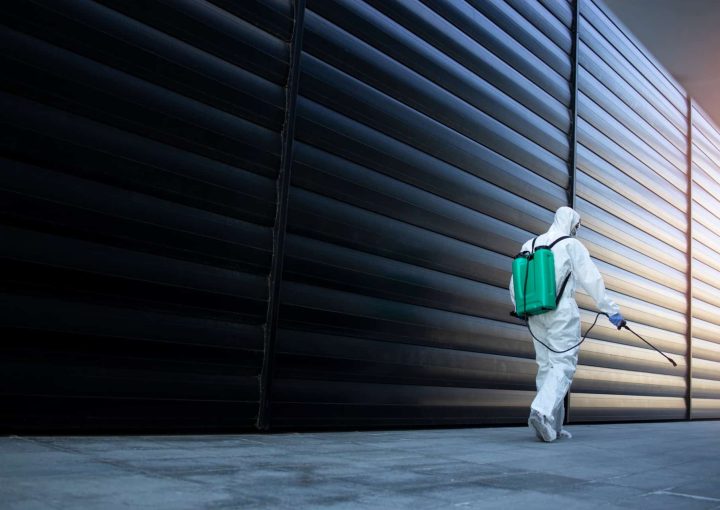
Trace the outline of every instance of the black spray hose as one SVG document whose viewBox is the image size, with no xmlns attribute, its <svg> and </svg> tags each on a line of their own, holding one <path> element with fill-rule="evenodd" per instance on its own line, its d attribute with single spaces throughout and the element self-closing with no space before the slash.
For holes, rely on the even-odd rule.
<svg viewBox="0 0 720 510">
<path fill-rule="evenodd" d="M 587 336 L 595 325 L 600 315 L 610 316 L 603 312 L 598 312 L 594 321 L 581 340 L 581 341 L 566 350 L 560 351 L 553 349 L 536 337 L 533 333 L 530 327 L 529 320 L 527 322 L 528 329 L 533 339 L 534 339 L 551 351 L 557 353 L 564 353 L 576 348 L 584 342 Z M 630 328 L 624 319 L 617 328 L 619 330 L 623 328 L 628 330 L 664 357 L 675 367 L 677 367 L 677 363 L 661 351 Z"/>
<path fill-rule="evenodd" d="M 593 323 L 579 342 L 573 346 L 567 349 L 560 351 L 554 349 L 549 346 L 542 341 L 537 338 L 533 333 L 531 329 L 529 320 L 527 320 L 527 326 L 532 338 L 544 346 L 549 350 L 556 353 L 564 353 L 574 349 L 580 346 L 585 340 L 587 336 L 590 332 L 597 322 L 599 315 L 608 315 L 602 312 L 598 312 Z"/>
</svg>

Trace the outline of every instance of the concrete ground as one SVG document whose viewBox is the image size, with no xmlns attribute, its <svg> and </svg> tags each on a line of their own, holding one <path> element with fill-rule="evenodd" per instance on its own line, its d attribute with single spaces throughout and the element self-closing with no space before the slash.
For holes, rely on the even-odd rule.
<svg viewBox="0 0 720 510">
<path fill-rule="evenodd" d="M 720 509 L 720 422 L 716 421 L 568 426 L 575 438 L 549 444 L 538 442 L 526 427 L 247 435 L 90 437 L 0 437 L 0 509 L 162 509 L 400 509 L 508 509 L 525 508 L 580 509 L 592 508 L 691 509 Z"/>
</svg>

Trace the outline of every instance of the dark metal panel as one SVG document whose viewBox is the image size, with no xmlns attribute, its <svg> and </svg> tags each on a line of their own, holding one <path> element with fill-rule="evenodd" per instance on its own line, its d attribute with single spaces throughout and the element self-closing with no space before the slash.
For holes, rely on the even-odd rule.
<svg viewBox="0 0 720 510">
<path fill-rule="evenodd" d="M 283 93 L 288 67 L 288 31 L 292 17 L 284 1 L 258 1 L 248 19 L 241 19 L 246 10 L 235 5 L 235 15 L 207 2 L 99 2 L 60 0 L 56 2 L 16 2 L 4 10 L 0 38 L 4 50 L 0 58 L 0 222 L 2 273 L 0 280 L 0 375 L 0 419 L 2 431 L 236 429 L 253 427 L 257 416 L 272 239 L 285 98 Z"/>
<path fill-rule="evenodd" d="M 606 393 L 610 392 L 622 394 L 630 394 L 640 396 L 667 396 L 684 397 L 686 392 L 686 382 L 684 376 L 672 375 L 660 375 L 656 373 L 612 369 L 604 367 L 591 367 L 583 364 L 579 366 L 573 379 L 573 394 L 578 393 L 585 394 Z"/>
<path fill-rule="evenodd" d="M 390 56 L 468 102 L 482 109 L 495 107 L 484 100 L 477 84 L 485 82 L 526 107 L 562 130 L 568 124 L 568 111 L 564 103 L 544 90 L 532 80 L 522 75 L 522 69 L 527 68 L 529 63 L 517 69 L 499 57 L 498 44 L 482 43 L 466 34 L 447 20 L 437 15 L 428 7 L 412 0 L 393 2 L 371 0 L 371 4 L 398 24 L 398 31 L 404 32 L 403 28 L 408 31 L 403 38 L 406 42 L 402 45 L 394 38 L 385 36 L 381 33 L 376 37 L 363 39 Z M 338 23 L 354 33 L 363 34 L 356 29 L 356 23 L 349 23 L 343 19 L 348 15 L 344 14 L 336 16 Z M 433 58 L 426 59 L 417 57 L 421 53 L 430 54 Z M 495 93 L 491 103 L 506 96 Z M 414 101 L 413 96 L 405 96 L 405 100 Z M 468 80 L 468 72 L 476 76 Z M 485 85 L 485 89 L 494 90 Z"/>
<path fill-rule="evenodd" d="M 304 78 L 301 89 L 302 95 L 346 115 L 350 115 L 375 129 L 426 147 L 447 147 L 447 152 L 468 152 L 466 138 L 476 141 L 521 164 L 528 166 L 531 158 L 530 154 L 537 154 L 536 167 L 546 173 L 557 171 L 562 165 L 560 158 L 567 154 L 567 141 L 559 129 L 554 128 L 519 104 L 478 80 L 476 76 L 459 66 L 454 69 L 439 69 L 438 75 L 446 75 L 462 82 L 465 96 L 471 91 L 475 108 L 429 80 L 410 72 L 403 66 L 377 52 L 309 12 L 307 24 L 308 33 L 307 50 L 313 53 L 317 45 L 325 50 L 331 49 L 341 43 L 327 45 L 324 40 L 335 38 L 344 42 L 343 62 L 334 63 L 354 75 L 349 75 L 312 56 L 305 58 L 303 64 Z M 371 79 L 355 70 L 362 66 L 353 63 L 354 56 L 371 69 Z M 322 33 L 327 38 L 314 44 L 311 34 Z M 531 147 L 530 140 L 547 150 L 548 155 Z M 461 133 L 464 137 L 447 135 L 448 127 Z M 420 55 L 414 58 L 426 61 L 430 60 L 430 55 Z M 435 145 L 419 136 L 436 138 Z M 358 78 L 372 82 L 375 87 L 370 87 Z M 423 133 L 407 132 L 414 126 Z M 451 155 L 444 155 L 444 159 L 452 161 Z M 333 61 L 340 53 L 335 51 Z"/>
<path fill-rule="evenodd" d="M 480 274 L 482 265 L 491 263 L 496 271 L 501 265 L 503 260 L 509 263 L 517 248 L 517 243 L 529 233 L 507 224 L 502 231 L 495 231 L 489 239 L 484 236 L 477 236 L 478 245 L 399 220 L 299 189 L 294 189 L 288 228 L 291 232 L 380 255 L 388 255 L 404 261 L 409 261 L 452 274 L 469 277 Z M 500 221 L 484 218 L 488 226 L 486 232 L 492 230 L 492 225 L 500 225 Z M 457 226 L 446 219 L 447 228 Z M 482 247 L 479 242 L 485 242 L 491 249 Z M 348 236 L 348 226 L 352 226 L 352 235 Z M 509 271 L 509 267 L 505 265 L 505 271 Z"/>
<path fill-rule="evenodd" d="M 501 222 L 507 223 L 527 231 L 533 231 L 543 228 L 552 217 L 547 210 L 498 187 L 457 171 L 443 173 L 432 171 L 419 183 L 425 185 L 426 190 L 401 181 L 395 178 L 346 161 L 323 151 L 298 143 L 296 165 L 294 172 L 294 185 L 393 218 L 442 234 L 490 249 L 495 245 L 499 231 L 507 230 Z M 448 184 L 441 190 L 436 188 L 439 181 L 432 178 L 441 179 Z M 378 190 L 381 190 L 383 200 L 378 200 Z M 416 175 L 414 179 L 419 180 L 424 176 Z M 523 233 L 512 239 L 522 238 Z"/>
<path fill-rule="evenodd" d="M 558 47 L 507 4 L 494 13 L 498 21 L 535 30 L 498 40 L 499 31 L 486 17 L 482 27 L 452 27 L 452 17 L 438 12 L 484 17 L 469 6 L 414 2 L 308 2 L 272 412 L 274 427 L 522 422 L 533 391 L 535 367 L 527 330 L 510 318 L 507 285 L 511 258 L 529 237 L 547 228 L 555 209 L 566 202 L 569 115 L 565 105 L 517 73 L 550 60 Z M 451 39 L 473 37 L 471 49 L 482 41 L 476 33 L 493 34 L 475 56 Z M 533 54 L 517 40 L 540 36 L 549 46 Z M 474 72 L 498 61 L 498 69 L 485 75 Z"/>
<path fill-rule="evenodd" d="M 570 105 L 571 93 L 567 86 L 567 80 L 555 72 L 549 64 L 535 55 L 512 36 L 506 33 L 491 20 L 465 2 L 455 2 L 451 0 L 422 1 L 440 16 L 448 21 L 482 46 L 489 49 L 499 57 L 540 87 L 564 104 Z M 496 6 L 496 9 L 507 9 L 508 7 Z M 568 77 L 569 75 L 569 58 L 568 60 Z"/>
<path fill-rule="evenodd" d="M 213 4 L 234 15 L 239 19 L 249 22 L 265 31 L 270 33 L 282 40 L 287 40 L 292 31 L 293 17 L 292 0 L 246 0 L 242 2 L 238 2 L 234 0 L 209 0 Z"/>
<path fill-rule="evenodd" d="M 454 164 L 448 163 L 421 150 L 396 141 L 360 123 L 301 97 L 298 108 L 298 138 L 302 141 L 363 166 L 394 175 L 402 175 L 402 180 L 415 183 L 434 174 L 443 178 L 421 186 L 441 195 L 443 187 L 439 183 L 449 180 L 470 179 L 462 174 L 461 170 L 515 193 L 525 189 L 529 199 L 551 210 L 564 202 L 564 191 L 553 182 L 545 179 L 531 170 L 484 147 L 467 140 L 461 141 L 472 149 L 471 153 L 454 152 L 450 154 Z M 567 173 L 555 168 L 552 175 L 560 184 L 567 183 Z M 435 150 L 445 150 L 434 145 Z"/>
</svg>

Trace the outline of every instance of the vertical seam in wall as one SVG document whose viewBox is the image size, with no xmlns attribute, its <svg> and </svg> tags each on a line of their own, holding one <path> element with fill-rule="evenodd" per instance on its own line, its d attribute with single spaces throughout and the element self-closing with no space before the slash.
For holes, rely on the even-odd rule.
<svg viewBox="0 0 720 510">
<path fill-rule="evenodd" d="M 574 5 L 573 23 L 572 32 L 573 37 L 572 56 L 571 54 L 573 68 L 571 82 L 571 116 L 570 137 L 569 172 L 568 201 L 568 205 L 573 208 L 575 207 L 576 195 L 576 177 L 577 155 L 577 130 L 578 108 L 578 85 L 579 55 L 579 46 L 580 0 L 575 0 Z"/>
<path fill-rule="evenodd" d="M 687 272 L 687 337 L 686 360 L 687 367 L 686 406 L 686 419 L 692 419 L 692 368 L 693 308 L 692 303 L 693 295 L 692 291 L 693 277 L 692 266 L 693 268 L 693 252 L 692 248 L 693 238 L 693 217 L 692 213 L 693 205 L 693 185 L 692 162 L 693 140 L 693 128 L 692 124 L 693 118 L 692 114 L 693 104 L 692 98 L 688 95 L 687 100 L 687 180 L 688 184 L 687 197 L 687 261 L 688 265 Z"/>
<path fill-rule="evenodd" d="M 579 42 L 580 0 L 575 0 L 574 7 L 572 27 L 573 43 L 571 56 L 573 69 L 571 80 L 571 104 L 570 146 L 569 160 L 568 164 L 569 180 L 567 193 L 568 197 L 568 205 L 573 208 L 575 207 L 576 192 L 576 173 L 577 159 L 576 155 L 577 151 L 577 132 L 578 78 L 579 56 Z M 571 418 L 571 387 L 567 394 L 565 422 L 569 423 Z"/>
<path fill-rule="evenodd" d="M 277 199 L 271 268 L 269 276 L 269 295 L 264 340 L 263 363 L 260 378 L 260 394 L 257 426 L 258 430 L 269 430 L 271 425 L 270 405 L 271 403 L 276 341 L 283 267 L 291 175 L 293 156 L 293 147 L 300 68 L 300 63 L 304 26 L 305 0 L 294 0 L 295 19 L 290 44 L 290 57 L 286 90 L 286 103 L 285 116 L 281 138 L 282 142 L 280 166 L 277 182 Z"/>
</svg>

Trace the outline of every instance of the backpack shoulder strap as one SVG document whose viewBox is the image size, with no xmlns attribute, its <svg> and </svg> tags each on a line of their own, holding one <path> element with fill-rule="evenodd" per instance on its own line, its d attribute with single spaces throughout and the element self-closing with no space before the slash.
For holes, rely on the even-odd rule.
<svg viewBox="0 0 720 510">
<path fill-rule="evenodd" d="M 563 236 L 561 237 L 560 237 L 554 241 L 549 245 L 549 248 L 552 249 L 557 243 L 566 239 L 570 239 L 572 237 L 570 236 Z"/>
<path fill-rule="evenodd" d="M 535 238 L 533 238 L 531 246 L 531 253 L 534 253 L 534 249 L 535 243 L 537 239 L 537 237 Z"/>
<path fill-rule="evenodd" d="M 557 295 L 556 300 L 556 306 L 558 306 L 563 294 L 570 277 L 572 273 L 568 273 L 563 282 Z"/>
</svg>

